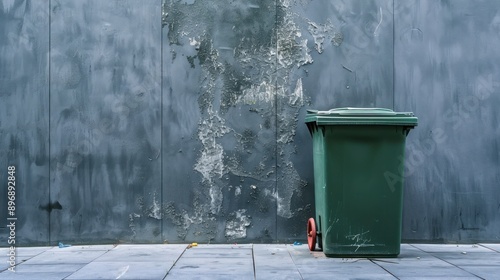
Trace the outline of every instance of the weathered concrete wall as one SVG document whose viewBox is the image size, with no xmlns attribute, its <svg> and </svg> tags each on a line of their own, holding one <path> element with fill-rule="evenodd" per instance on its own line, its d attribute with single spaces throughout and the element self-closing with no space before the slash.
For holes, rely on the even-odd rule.
<svg viewBox="0 0 500 280">
<path fill-rule="evenodd" d="M 102 1 L 51 1 L 50 80 L 50 140 L 51 178 L 50 193 L 51 202 L 60 205 L 59 209 L 52 209 L 50 218 L 51 240 L 89 242 L 95 240 L 100 241 L 161 242 L 161 223 L 158 211 L 161 203 L 161 160 L 159 156 L 161 148 L 161 41 L 161 1 Z"/>
<path fill-rule="evenodd" d="M 0 5 L 0 175 L 5 173 L 9 164 L 17 167 L 19 244 L 133 242 L 287 242 L 305 239 L 305 221 L 314 214 L 312 152 L 310 136 L 303 121 L 307 108 L 328 109 L 335 107 L 384 107 L 416 112 L 420 126 L 409 134 L 403 236 L 404 240 L 447 241 L 497 241 L 500 224 L 498 125 L 498 54 L 495 47 L 500 43 L 498 4 L 491 0 L 476 6 L 465 1 L 424 1 L 362 0 L 322 1 L 303 0 L 207 1 L 194 0 L 108 1 L 52 1 L 3 0 Z M 6 221 L 6 207 L 1 206 L 0 219 Z M 1 202 L 6 203 L 6 187 L 2 188 Z M 1 237 L 6 235 L 5 228 L 0 228 Z"/>
<path fill-rule="evenodd" d="M 5 228 L 7 221 L 7 166 L 15 166 L 16 200 L 16 216 L 20 218 L 16 222 L 16 242 L 23 244 L 42 243 L 48 243 L 50 234 L 49 217 L 50 208 L 49 203 L 50 186 L 49 177 L 49 82 L 49 6 L 43 1 L 2 1 L 0 5 L 0 172 L 1 187 L 0 192 L 0 230 L 2 246 L 7 246 L 7 238 L 8 234 Z"/>
<path fill-rule="evenodd" d="M 276 239 L 276 134 L 276 36 L 275 28 L 276 4 L 272 1 L 261 0 L 251 4 L 244 1 L 166 1 L 163 8 L 163 55 L 164 59 L 163 88 L 164 116 L 163 149 L 164 236 L 168 241 L 197 240 L 202 242 L 251 241 L 272 241 Z"/>
<path fill-rule="evenodd" d="M 413 131 L 408 139 L 403 237 L 413 240 L 462 241 L 500 241 L 500 131 L 499 127 L 500 81 L 500 1 L 447 1 L 416 0 L 410 1 L 399 1 L 395 7 L 395 82 L 396 110 L 412 110 L 420 119 L 418 128 Z"/>
</svg>

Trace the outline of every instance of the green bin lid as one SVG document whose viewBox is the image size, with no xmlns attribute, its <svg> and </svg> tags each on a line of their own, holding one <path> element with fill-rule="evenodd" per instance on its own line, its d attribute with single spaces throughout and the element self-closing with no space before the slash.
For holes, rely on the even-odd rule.
<svg viewBox="0 0 500 280">
<path fill-rule="evenodd" d="M 318 125 L 384 125 L 407 126 L 417 126 L 418 118 L 411 112 L 394 112 L 393 110 L 382 108 L 356 108 L 349 107 L 345 108 L 337 108 L 326 111 L 307 110 L 307 115 L 305 119 L 306 123 L 314 122 Z"/>
</svg>

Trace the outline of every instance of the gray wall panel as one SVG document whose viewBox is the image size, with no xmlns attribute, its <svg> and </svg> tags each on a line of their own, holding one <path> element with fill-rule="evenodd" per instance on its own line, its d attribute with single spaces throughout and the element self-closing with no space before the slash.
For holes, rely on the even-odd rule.
<svg viewBox="0 0 500 280">
<path fill-rule="evenodd" d="M 164 235 L 169 241 L 230 242 L 271 241 L 276 239 L 275 159 L 276 131 L 275 121 L 276 39 L 274 34 L 276 5 L 274 1 L 261 0 L 251 3 L 244 1 L 164 1 L 164 38 L 163 42 L 164 72 L 163 98 L 164 104 L 163 146 L 164 208 Z"/>
<path fill-rule="evenodd" d="M 93 242 L 126 241 L 141 242 L 159 242 L 161 238 L 161 186 L 160 166 L 161 134 L 160 73 L 161 1 L 53 1 L 51 3 L 51 162 L 51 202 L 57 206 L 51 213 L 51 240 L 56 241 Z"/>
<path fill-rule="evenodd" d="M 414 111 L 419 118 L 419 126 L 410 134 L 407 148 L 406 183 L 403 235 L 403 239 L 418 240 L 472 242 L 477 241 L 500 241 L 500 198 L 499 141 L 500 137 L 498 105 L 500 101 L 500 56 L 498 49 L 500 42 L 500 3 L 496 1 L 421 1 L 399 1 L 396 7 L 395 49 L 396 65 L 396 109 Z"/>
<path fill-rule="evenodd" d="M 31 244 L 47 244 L 49 237 L 49 214 L 46 210 L 49 203 L 49 144 L 48 124 L 49 126 L 48 43 L 49 25 L 48 6 L 41 1 L 3 1 L 0 5 L 0 178 L 0 206 L 0 227 L 5 227 L 7 216 L 7 166 L 15 166 L 16 198 L 16 246 Z M 0 228 L 0 239 L 4 241 L 0 246 L 7 246 L 7 232 L 4 228 Z"/>
</svg>

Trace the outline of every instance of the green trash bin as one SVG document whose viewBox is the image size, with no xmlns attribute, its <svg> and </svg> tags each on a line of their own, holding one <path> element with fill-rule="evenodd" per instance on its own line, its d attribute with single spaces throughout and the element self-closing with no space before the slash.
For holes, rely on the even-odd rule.
<svg viewBox="0 0 500 280">
<path fill-rule="evenodd" d="M 400 252 L 402 215 L 403 180 L 405 141 L 409 131 L 417 125 L 417 118 L 411 113 L 402 113 L 380 108 L 340 108 L 327 111 L 309 110 L 305 121 L 313 139 L 314 181 L 316 212 L 315 218 L 310 218 L 307 224 L 308 245 L 311 250 L 315 249 L 317 239 L 318 247 L 329 257 L 396 257 Z"/>
</svg>

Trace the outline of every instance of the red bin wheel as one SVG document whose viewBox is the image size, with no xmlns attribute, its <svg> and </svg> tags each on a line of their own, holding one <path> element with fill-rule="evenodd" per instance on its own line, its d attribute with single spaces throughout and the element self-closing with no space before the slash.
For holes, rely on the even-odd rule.
<svg viewBox="0 0 500 280">
<path fill-rule="evenodd" d="M 316 241 L 317 235 L 316 226 L 314 218 L 309 218 L 307 225 L 307 233 L 308 247 L 310 251 L 314 251 L 316 246 Z"/>
</svg>

